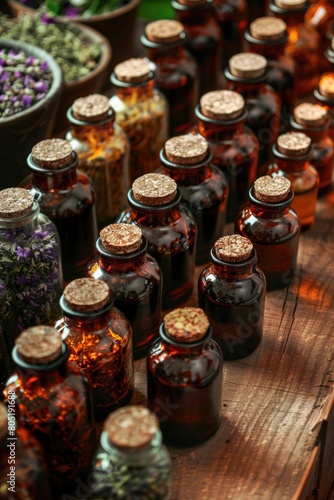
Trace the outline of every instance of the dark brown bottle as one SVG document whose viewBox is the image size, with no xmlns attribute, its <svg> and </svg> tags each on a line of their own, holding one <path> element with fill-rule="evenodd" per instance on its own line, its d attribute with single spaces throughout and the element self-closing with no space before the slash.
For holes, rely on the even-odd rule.
<svg viewBox="0 0 334 500">
<path fill-rule="evenodd" d="M 244 31 L 247 25 L 247 17 L 248 13 L 247 0 L 214 0 L 217 19 L 221 29 L 223 37 L 223 46 L 224 46 L 222 62 L 222 67 L 224 67 L 231 56 L 237 52 L 242 51 L 242 43 Z"/>
<path fill-rule="evenodd" d="M 330 119 L 330 123 L 328 133 L 334 144 L 334 73 L 330 72 L 331 73 L 325 73 L 321 75 L 318 86 L 315 88 L 313 93 L 317 103 L 328 108 L 328 112 Z"/>
</svg>

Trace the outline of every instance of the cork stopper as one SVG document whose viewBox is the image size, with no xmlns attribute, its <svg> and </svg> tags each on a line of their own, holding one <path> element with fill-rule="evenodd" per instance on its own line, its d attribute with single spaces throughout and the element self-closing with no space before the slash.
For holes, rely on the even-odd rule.
<svg viewBox="0 0 334 500">
<path fill-rule="evenodd" d="M 283 154 L 288 155 L 297 156 L 301 156 L 305 154 L 309 151 L 311 143 L 311 139 L 303 133 L 299 132 L 289 132 L 279 136 L 277 140 L 277 150 Z"/>
<path fill-rule="evenodd" d="M 1 402 L 0 403 L 0 440 L 4 438 L 6 436 L 8 429 L 8 418 L 7 409 L 5 405 Z"/>
<path fill-rule="evenodd" d="M 159 429 L 159 423 L 156 415 L 147 408 L 143 406 L 132 406 L 130 405 L 116 410 L 109 415 L 104 424 L 104 429 L 107 433 L 109 443 L 119 449 L 123 450 L 134 451 L 146 447 L 153 439 Z"/>
<path fill-rule="evenodd" d="M 70 165 L 73 161 L 73 152 L 71 144 L 66 140 L 54 138 L 41 141 L 32 148 L 32 158 L 35 164 L 43 168 L 61 168 L 65 166 Z"/>
<path fill-rule="evenodd" d="M 185 307 L 181 308 L 178 308 L 166 314 L 164 318 L 164 330 L 167 337 L 177 342 L 188 343 L 196 342 L 202 339 L 205 335 L 209 327 L 209 322 L 208 318 L 202 309 L 193 307 Z"/>
<path fill-rule="evenodd" d="M 304 6 L 306 4 L 306 0 L 275 0 L 275 2 L 276 6 L 281 8 L 284 9 L 297 9 Z"/>
<path fill-rule="evenodd" d="M 167 159 L 171 162 L 181 165 L 194 165 L 200 163 L 207 157 L 208 151 L 208 143 L 203 137 L 198 134 L 187 134 L 180 136 L 174 137 L 168 140 L 165 144 L 165 152 Z"/>
<path fill-rule="evenodd" d="M 85 312 L 96 311 L 100 309 L 108 302 L 110 290 L 108 285 L 103 281 L 90 278 L 80 278 L 72 281 L 66 286 L 63 293 L 66 304 L 75 311 L 80 312 Z"/>
<path fill-rule="evenodd" d="M 0 191 L 0 217 L 8 219 L 24 216 L 31 211 L 33 204 L 33 196 L 28 190 L 21 188 L 7 188 Z"/>
<path fill-rule="evenodd" d="M 246 238 L 240 235 L 235 234 L 231 235 L 225 236 L 217 240 L 214 246 L 217 258 L 223 261 L 228 262 L 235 263 L 242 262 L 248 259 L 252 251 L 253 247 L 252 243 Z"/>
<path fill-rule="evenodd" d="M 328 113 L 327 107 L 322 106 L 318 104 L 307 103 L 303 103 L 294 108 L 293 114 L 295 121 L 301 125 L 304 126 L 316 127 L 322 125 L 326 120 Z"/>
<path fill-rule="evenodd" d="M 62 340 L 60 332 L 54 328 L 43 325 L 31 327 L 22 332 L 17 338 L 15 342 L 18 348 L 18 353 L 23 360 L 29 364 L 42 365 L 46 365 L 57 359 L 60 356 L 62 348 Z"/>
<path fill-rule="evenodd" d="M 145 28 L 145 32 L 147 39 L 153 42 L 158 43 L 166 44 L 176 42 L 180 40 L 180 35 L 184 30 L 184 26 L 180 22 L 173 20 L 157 20 L 159 21 L 149 22 Z"/>
<path fill-rule="evenodd" d="M 243 113 L 245 106 L 245 102 L 242 96 L 236 92 L 227 90 L 210 91 L 203 95 L 200 100 L 200 108 L 204 116 L 219 120 L 231 120 L 236 118 Z"/>
<path fill-rule="evenodd" d="M 290 181 L 286 178 L 282 176 L 275 175 L 275 176 L 266 175 L 259 178 L 255 181 L 254 186 L 254 194 L 257 199 L 264 202 L 269 203 L 275 203 L 283 201 L 288 197 L 290 190 L 291 185 Z"/>
<path fill-rule="evenodd" d="M 326 73 L 321 76 L 319 83 L 319 91 L 321 95 L 325 97 L 334 98 L 334 73 Z"/>
<path fill-rule="evenodd" d="M 287 25 L 284 21 L 280 19 L 275 17 L 268 16 L 255 19 L 249 26 L 249 30 L 252 37 L 259 40 L 268 41 L 278 39 L 282 37 L 286 33 L 287 29 Z"/>
<path fill-rule="evenodd" d="M 140 228 L 137 225 L 128 223 L 116 223 L 105 227 L 100 232 L 101 243 L 104 249 L 108 252 L 121 255 L 124 254 L 129 254 L 138 250 L 141 244 L 142 232 Z"/>
<path fill-rule="evenodd" d="M 108 118 L 110 110 L 110 106 L 108 97 L 98 94 L 92 94 L 85 97 L 79 98 L 75 100 L 72 107 L 72 111 L 74 118 L 82 121 L 94 123 L 102 120 Z"/>
<path fill-rule="evenodd" d="M 229 68 L 232 75 L 239 78 L 247 78 L 254 79 L 262 76 L 265 72 L 267 66 L 267 62 L 266 58 L 261 55 L 253 53 L 240 53 L 231 57 L 229 61 Z"/>
<path fill-rule="evenodd" d="M 147 80 L 150 72 L 150 68 L 148 60 L 143 58 L 131 58 L 115 66 L 114 71 L 116 78 L 121 81 L 131 83 L 142 82 Z"/>
<path fill-rule="evenodd" d="M 175 197 L 177 189 L 177 185 L 175 181 L 166 175 L 153 173 L 149 173 L 142 176 L 135 180 L 132 185 L 133 197 L 139 202 L 151 206 L 159 206 L 171 202 Z"/>
</svg>

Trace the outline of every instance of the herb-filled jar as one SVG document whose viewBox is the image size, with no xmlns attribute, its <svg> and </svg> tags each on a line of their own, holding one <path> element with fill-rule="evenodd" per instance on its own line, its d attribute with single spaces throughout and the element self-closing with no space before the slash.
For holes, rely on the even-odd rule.
<svg viewBox="0 0 334 500">
<path fill-rule="evenodd" d="M 296 274 L 297 259 L 300 231 L 300 222 L 296 213 L 291 207 L 294 196 L 290 181 L 284 177 L 276 175 L 274 176 L 264 176 L 257 179 L 249 193 L 250 204 L 242 210 L 235 222 L 235 231 L 251 241 L 257 253 L 257 264 L 264 273 L 266 278 L 267 290 L 285 287 L 291 284 Z"/>
<path fill-rule="evenodd" d="M 140 177 L 133 184 L 128 194 L 128 202 L 131 207 L 120 215 L 118 222 L 133 222 L 139 226 L 148 244 L 148 251 L 157 261 L 162 272 L 163 281 L 162 296 L 162 309 L 168 309 L 185 301 L 192 294 L 195 265 L 197 227 L 195 220 L 189 209 L 181 204 L 181 194 L 174 180 L 163 174 L 151 173 Z"/>
<path fill-rule="evenodd" d="M 211 264 L 204 268 L 199 277 L 198 284 L 198 304 L 206 313 L 212 327 L 212 337 L 220 345 L 225 360 L 233 360 L 242 358 L 254 352 L 262 340 L 266 284 L 264 273 L 256 266 L 257 260 L 256 252 L 250 240 L 240 235 L 230 235 L 221 238 L 217 241 L 211 251 Z"/>
<path fill-rule="evenodd" d="M 100 441 L 100 447 L 94 459 L 89 484 L 89 498 L 93 500 L 110 499 L 167 500 L 171 499 L 171 460 L 167 449 L 162 442 L 162 436 L 156 416 L 145 407 L 137 405 L 118 409 L 106 419 Z"/>
<path fill-rule="evenodd" d="M 305 14 L 305 24 L 316 30 L 320 37 L 318 52 L 319 62 L 319 69 L 320 73 L 327 71 L 331 71 L 332 66 L 328 59 L 326 58 L 325 53 L 331 43 L 331 39 L 334 34 L 333 24 L 334 22 L 334 5 L 333 0 L 318 0 L 309 5 L 308 9 Z"/>
<path fill-rule="evenodd" d="M 71 487 L 76 478 L 85 477 L 89 469 L 96 445 L 96 435 L 90 391 L 87 380 L 80 371 L 69 370 L 67 363 L 68 351 L 61 338 L 61 334 L 55 329 L 44 325 L 29 328 L 21 333 L 17 339 L 12 354 L 16 370 L 7 382 L 5 392 L 7 403 L 11 398 L 11 394 L 15 393 L 15 406 L 18 425 L 23 425 L 29 429 L 42 445 L 48 468 L 48 474 L 53 494 L 57 495 Z"/>
<path fill-rule="evenodd" d="M 108 285 L 102 281 L 88 278 L 82 278 L 73 281 L 67 285 L 60 300 L 63 317 L 55 323 L 55 328 L 60 332 L 69 352 L 68 365 L 81 370 L 87 378 L 93 394 L 94 411 L 96 420 L 102 420 L 113 410 L 128 403 L 133 393 L 134 383 L 132 349 L 132 337 L 131 326 L 123 314 L 113 306 L 113 302 Z"/>
<path fill-rule="evenodd" d="M 160 338 L 154 342 L 147 357 L 147 388 L 148 406 L 158 417 L 165 441 L 177 445 L 195 445 L 209 438 L 218 430 L 221 420 L 221 409 L 223 357 L 220 349 L 216 342 L 210 338 L 212 333 L 208 318 L 201 309 L 192 307 L 186 307 L 173 310 L 166 315 L 160 329 Z"/>
<path fill-rule="evenodd" d="M 101 280 L 108 284 L 112 294 L 115 306 L 125 314 L 132 327 L 134 358 L 138 358 L 145 355 L 153 340 L 157 337 L 161 318 L 162 283 L 161 270 L 156 260 L 147 253 L 147 243 L 138 225 L 121 223 L 109 225 L 100 232 L 100 237 L 96 242 L 97 255 L 88 265 L 86 275 L 92 278 Z"/>
<path fill-rule="evenodd" d="M 207 141 L 198 134 L 189 134 L 168 139 L 160 155 L 163 173 L 171 177 L 177 184 L 182 196 L 182 203 L 190 209 L 196 221 L 197 227 L 196 258 L 196 266 L 208 261 L 211 248 L 214 243 L 224 233 L 226 207 L 228 192 L 228 184 L 225 174 L 217 167 L 211 164 L 212 155 L 209 150 Z"/>
<path fill-rule="evenodd" d="M 325 73 L 321 75 L 318 86 L 314 89 L 313 94 L 315 98 L 317 103 L 328 108 L 328 112 L 330 119 L 330 123 L 328 133 L 334 144 L 334 73 L 330 72 L 331 73 Z"/>
<path fill-rule="evenodd" d="M 126 207 L 126 195 L 130 185 L 129 166 L 129 142 L 124 132 L 115 122 L 115 111 L 111 108 L 108 97 L 97 94 L 93 94 L 74 101 L 73 106 L 68 109 L 67 116 L 71 127 L 66 137 L 78 155 L 78 168 L 86 174 L 92 180 L 96 195 L 96 211 L 99 228 L 112 222 L 120 211 Z"/>
<path fill-rule="evenodd" d="M 130 143 L 130 175 L 132 183 L 138 177 L 146 173 L 153 172 L 159 165 L 159 152 L 168 136 L 168 124 L 169 114 L 168 105 L 165 97 L 155 86 L 154 74 L 147 59 L 139 58 L 132 58 L 115 66 L 114 71 L 111 76 L 111 81 L 115 88 L 115 93 L 110 100 L 111 107 L 116 111 L 116 122 L 126 134 Z"/>
<path fill-rule="evenodd" d="M 86 265 L 95 253 L 95 243 L 97 236 L 97 224 L 95 206 L 95 192 L 90 179 L 84 173 L 77 171 L 78 159 L 69 142 L 61 139 L 49 139 L 40 142 L 34 146 L 27 160 L 31 175 L 22 182 L 21 186 L 40 196 L 39 201 L 42 212 L 53 221 L 57 228 L 60 238 L 64 280 L 69 281 L 83 275 Z"/>
<path fill-rule="evenodd" d="M 225 67 L 228 60 L 232 55 L 242 50 L 242 43 L 244 31 L 247 25 L 248 5 L 246 0 L 214 0 L 216 16 L 221 29 L 223 37 L 223 52 L 222 67 Z"/>
<path fill-rule="evenodd" d="M 180 22 L 172 20 L 158 20 L 147 24 L 145 28 L 145 32 L 141 37 L 141 42 L 147 51 L 147 57 L 156 65 L 155 74 L 155 80 L 157 88 L 165 95 L 169 104 L 169 137 L 183 133 L 194 123 L 194 110 L 199 94 L 199 71 L 197 63 L 191 54 L 184 48 L 187 37 L 183 26 Z"/>
<path fill-rule="evenodd" d="M 18 331 L 37 324 L 50 324 L 60 314 L 59 301 L 63 285 L 63 277 L 60 253 L 60 243 L 58 233 L 55 225 L 48 217 L 40 213 L 40 207 L 30 191 L 22 188 L 8 188 L 0 191 L 0 278 L 4 283 L 9 292 Z"/>
</svg>

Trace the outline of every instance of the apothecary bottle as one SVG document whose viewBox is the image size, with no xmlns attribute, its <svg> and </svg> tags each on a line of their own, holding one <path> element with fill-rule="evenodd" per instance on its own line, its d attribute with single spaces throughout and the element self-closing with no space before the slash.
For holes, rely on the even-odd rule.
<svg viewBox="0 0 334 500">
<path fill-rule="evenodd" d="M 194 108 L 197 102 L 199 94 L 199 71 L 197 63 L 191 54 L 184 48 L 187 37 L 183 26 L 180 22 L 172 20 L 159 20 L 147 24 L 145 28 L 145 32 L 141 37 L 141 42 L 146 49 L 146 54 L 149 60 L 155 64 L 155 80 L 157 88 L 164 94 L 168 102 L 170 111 L 169 118 L 169 128 L 168 135 L 169 137 L 183 133 L 194 123 Z"/>
<path fill-rule="evenodd" d="M 132 347 L 132 333 L 130 324 L 123 314 L 117 308 L 113 307 L 113 300 L 108 285 L 102 281 L 88 278 L 81 278 L 68 283 L 60 300 L 63 317 L 55 323 L 55 328 L 60 332 L 69 352 L 68 365 L 82 371 L 87 378 L 93 394 L 93 402 L 95 419 L 100 421 L 115 409 L 126 404 L 130 399 L 133 393 L 134 383 Z"/>
<path fill-rule="evenodd" d="M 222 32 L 223 38 L 223 52 L 222 67 L 224 67 L 231 56 L 237 52 L 242 51 L 242 43 L 244 31 L 247 25 L 248 7 L 247 0 L 214 0 L 214 3 L 216 12 L 216 16 Z"/>
<path fill-rule="evenodd" d="M 128 194 L 128 201 L 130 208 L 126 210 L 120 215 L 118 222 L 128 222 L 136 223 L 141 230 L 148 244 L 148 251 L 157 261 L 161 269 L 163 281 L 162 296 L 162 309 L 168 309 L 185 301 L 192 294 L 195 265 L 197 228 L 195 220 L 189 209 L 181 204 L 181 194 L 174 180 L 165 175 L 154 173 L 142 176 L 134 182 Z"/>
<path fill-rule="evenodd" d="M 320 37 L 318 50 L 319 64 L 319 69 L 320 73 L 332 70 L 332 66 L 324 54 L 330 45 L 332 36 L 334 35 L 333 22 L 334 24 L 334 5 L 333 0 L 319 0 L 308 6 L 308 9 L 305 14 L 305 24 L 311 27 L 317 31 Z"/>
<path fill-rule="evenodd" d="M 162 284 L 161 270 L 156 260 L 147 253 L 148 246 L 140 228 L 134 224 L 119 223 L 110 225 L 100 231 L 100 237 L 96 242 L 97 256 L 88 264 L 86 276 L 104 281 L 110 288 L 114 301 L 115 307 L 122 311 L 130 322 L 132 328 L 134 357 L 138 358 L 146 355 L 148 347 L 157 336 L 161 318 Z"/>
<path fill-rule="evenodd" d="M 221 350 L 217 344 L 211 337 L 212 333 L 208 318 L 201 309 L 192 307 L 186 307 L 173 310 L 166 315 L 160 329 L 160 338 L 154 342 L 147 357 L 147 388 L 148 406 L 158 417 L 165 442 L 177 445 L 195 445 L 209 438 L 218 430 L 221 420 L 221 404 L 223 359 Z"/>
<path fill-rule="evenodd" d="M 259 177 L 255 182 L 249 193 L 250 204 L 243 209 L 235 221 L 235 231 L 251 241 L 257 253 L 257 264 L 266 276 L 267 290 L 282 288 L 291 284 L 296 274 L 297 259 L 300 231 L 300 222 L 296 213 L 291 207 L 294 196 L 290 181 L 284 177 L 276 175 Z"/>
<path fill-rule="evenodd" d="M 19 332 L 30 326 L 38 324 L 50 324 L 60 314 L 59 301 L 63 285 L 63 277 L 60 253 L 60 243 L 58 233 L 55 225 L 49 218 L 40 212 L 40 206 L 30 191 L 22 188 L 8 188 L 0 191 L 0 278 L 5 284 L 10 295 L 16 322 L 16 327 Z"/>
<path fill-rule="evenodd" d="M 171 177 L 177 184 L 182 196 L 182 203 L 189 208 L 195 218 L 197 227 L 196 258 L 196 265 L 208 262 L 211 247 L 214 243 L 224 232 L 226 208 L 228 193 L 228 184 L 225 174 L 217 167 L 211 164 L 212 155 L 209 150 L 207 141 L 198 134 L 188 134 L 169 139 L 160 154 L 162 168 L 161 172 Z"/>
<path fill-rule="evenodd" d="M 97 223 L 95 205 L 95 192 L 90 179 L 83 173 L 77 170 L 78 158 L 71 145 L 68 141 L 55 138 L 42 141 L 34 146 L 31 153 L 28 157 L 27 162 L 31 173 L 20 185 L 29 190 L 35 195 L 39 195 L 39 202 L 43 213 L 51 219 L 57 228 L 61 244 L 62 261 L 64 277 L 66 282 L 83 275 L 86 265 L 95 253 L 95 243 L 97 236 Z"/>
<path fill-rule="evenodd" d="M 211 263 L 202 270 L 198 282 L 198 303 L 208 316 L 212 329 L 212 337 L 220 345 L 225 360 L 233 360 L 242 358 L 254 352 L 261 342 L 263 332 L 263 328 L 266 282 L 264 274 L 257 265 L 257 255 L 250 240 L 240 235 L 229 235 L 221 238 L 217 241 L 211 251 Z"/>
<path fill-rule="evenodd" d="M 315 98 L 317 103 L 328 108 L 328 113 L 330 118 L 330 122 L 328 132 L 330 137 L 334 144 L 334 72 L 329 72 L 321 75 L 318 86 L 314 89 L 313 94 Z"/>
<path fill-rule="evenodd" d="M 114 71 L 111 76 L 111 81 L 115 89 L 115 93 L 110 100 L 110 104 L 116 113 L 116 123 L 122 128 L 130 142 L 130 177 L 132 182 L 138 177 L 146 173 L 153 172 L 159 165 L 159 153 L 168 136 L 169 111 L 167 102 L 165 97 L 155 86 L 154 74 L 147 59 L 141 58 L 132 58 L 115 66 Z"/>
<path fill-rule="evenodd" d="M 73 150 L 78 154 L 78 168 L 86 174 L 92 181 L 96 194 L 96 211 L 99 228 L 113 222 L 118 213 L 126 207 L 126 195 L 130 185 L 129 164 L 129 142 L 124 132 L 115 122 L 115 111 L 111 108 L 108 97 L 98 94 L 94 94 L 74 100 L 73 106 L 69 108 L 67 115 L 70 125 L 70 130 L 65 137 L 71 143 Z"/>
<path fill-rule="evenodd" d="M 169 500 L 171 496 L 171 460 L 167 449 L 162 442 L 162 436 L 156 416 L 145 407 L 138 405 L 118 409 L 106 419 L 100 441 L 100 447 L 94 459 L 89 483 L 90 491 L 89 498 L 97 500 L 106 499 L 132 499 L 145 500 L 149 499 L 160 500 Z"/>
</svg>

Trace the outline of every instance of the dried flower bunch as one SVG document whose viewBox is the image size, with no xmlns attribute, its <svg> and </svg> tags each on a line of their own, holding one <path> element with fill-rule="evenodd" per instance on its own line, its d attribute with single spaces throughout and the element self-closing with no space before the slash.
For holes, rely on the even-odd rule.
<svg viewBox="0 0 334 500">
<path fill-rule="evenodd" d="M 43 0 L 19 0 L 20 3 L 36 9 L 42 6 L 46 7 L 48 11 L 56 15 L 65 15 L 71 17 L 75 17 L 80 16 L 87 17 L 98 14 L 102 14 L 108 12 L 113 11 L 126 4 L 129 3 L 129 0 Z"/>
</svg>

